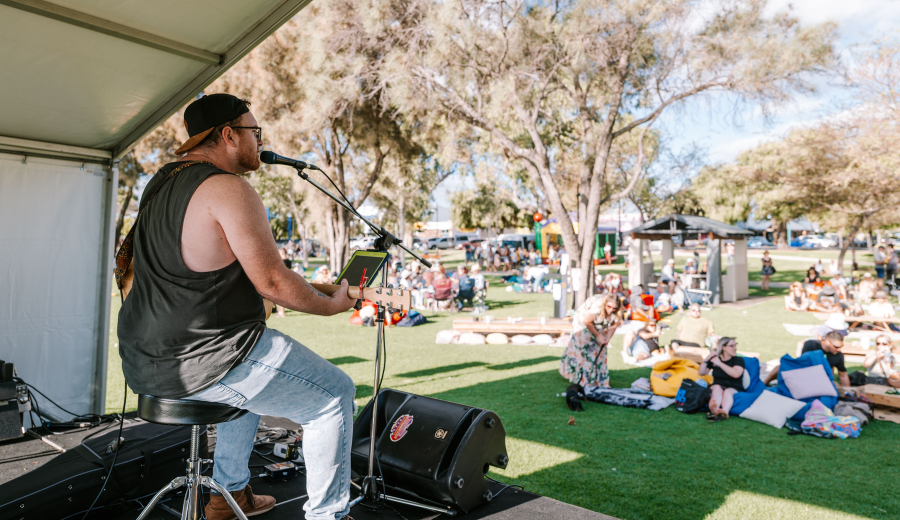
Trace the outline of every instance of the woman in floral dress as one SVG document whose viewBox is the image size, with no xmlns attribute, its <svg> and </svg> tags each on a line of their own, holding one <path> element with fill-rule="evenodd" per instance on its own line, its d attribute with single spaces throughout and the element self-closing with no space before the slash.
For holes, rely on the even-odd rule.
<svg viewBox="0 0 900 520">
<path fill-rule="evenodd" d="M 590 387 L 609 387 L 609 373 L 607 365 L 607 344 L 614 334 L 616 329 L 621 323 L 621 303 L 615 293 L 590 296 L 578 309 L 573 318 L 571 339 L 560 362 L 559 373 L 572 383 L 578 384 L 586 389 Z"/>
</svg>

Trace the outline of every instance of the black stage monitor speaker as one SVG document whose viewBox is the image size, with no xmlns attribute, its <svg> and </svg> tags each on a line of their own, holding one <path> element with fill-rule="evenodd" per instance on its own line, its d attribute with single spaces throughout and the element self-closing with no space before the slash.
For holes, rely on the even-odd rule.
<svg viewBox="0 0 900 520">
<path fill-rule="evenodd" d="M 387 486 L 467 512 L 492 498 L 484 478 L 490 466 L 506 469 L 508 458 L 505 442 L 505 431 L 498 416 L 494 412 L 390 389 L 384 389 L 379 393 L 376 428 L 376 476 L 381 469 Z M 367 476 L 372 407 L 371 400 L 355 421 L 353 433 L 352 468 L 358 474 Z"/>
</svg>

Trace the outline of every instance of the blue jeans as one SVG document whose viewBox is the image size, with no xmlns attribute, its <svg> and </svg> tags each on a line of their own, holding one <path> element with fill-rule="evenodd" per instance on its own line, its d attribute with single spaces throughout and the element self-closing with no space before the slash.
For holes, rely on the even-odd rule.
<svg viewBox="0 0 900 520">
<path fill-rule="evenodd" d="M 354 383 L 345 373 L 295 340 L 275 330 L 267 328 L 245 360 L 226 374 L 218 383 L 194 395 L 190 399 L 226 404 L 250 411 L 239 419 L 218 425 L 213 478 L 230 492 L 243 489 L 249 483 L 250 473 L 248 465 L 261 415 L 283 417 L 303 425 L 302 449 L 306 467 L 308 500 L 303 507 L 308 520 L 340 519 L 349 513 L 350 454 L 352 434 Z"/>
<path fill-rule="evenodd" d="M 876 277 L 880 279 L 884 279 L 885 277 L 885 268 L 876 266 L 875 268 L 876 272 Z"/>
</svg>

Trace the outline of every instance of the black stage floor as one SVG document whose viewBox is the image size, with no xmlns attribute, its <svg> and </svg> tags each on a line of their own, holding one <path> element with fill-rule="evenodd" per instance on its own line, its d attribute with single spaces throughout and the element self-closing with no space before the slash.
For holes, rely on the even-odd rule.
<svg viewBox="0 0 900 520">
<path fill-rule="evenodd" d="M 459 514 L 458 518 L 469 520 L 543 520 L 547 519 L 596 520 L 614 518 L 514 488 L 505 488 L 500 484 L 490 483 L 490 489 L 496 496 L 490 503 L 467 514 Z M 27 437 L 19 440 L 0 443 L 0 490 L 3 484 L 40 466 L 56 456 L 58 452 L 40 440 Z M 259 517 L 263 520 L 296 520 L 304 518 L 303 505 L 306 500 L 305 479 L 302 475 L 287 481 L 273 482 L 260 478 L 252 478 L 251 483 L 255 493 L 273 495 L 278 502 L 275 509 Z M 431 520 L 446 516 L 399 504 L 390 504 L 379 510 L 370 510 L 360 505 L 353 507 L 350 514 L 354 520 Z M 97 430 L 81 430 L 47 437 L 53 442 L 67 449 L 75 448 L 87 435 L 96 434 Z M 177 518 L 174 512 L 180 511 L 182 496 L 178 495 L 164 502 L 165 508 L 157 507 L 150 516 L 150 520 L 171 520 Z M 267 426 L 295 429 L 296 425 L 283 419 L 266 417 L 262 420 Z M 109 520 L 133 520 L 139 515 L 136 511 L 116 515 L 96 515 Z M 249 464 L 263 464 L 268 462 L 254 454 Z"/>
</svg>

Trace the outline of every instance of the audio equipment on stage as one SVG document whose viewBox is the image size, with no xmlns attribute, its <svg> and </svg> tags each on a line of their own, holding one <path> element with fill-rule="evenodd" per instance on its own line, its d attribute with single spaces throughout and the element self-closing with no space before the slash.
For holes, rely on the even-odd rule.
<svg viewBox="0 0 900 520">
<path fill-rule="evenodd" d="M 15 375 L 14 364 L 0 360 L 0 441 L 22 437 L 24 433 L 23 426 L 23 412 L 30 410 L 30 403 L 27 398 L 27 388 L 23 385 L 17 384 L 14 380 Z"/>
<path fill-rule="evenodd" d="M 135 506 L 148 503 L 142 498 L 154 495 L 159 489 L 184 472 L 184 459 L 190 448 L 191 428 L 184 426 L 176 427 L 149 423 L 139 420 L 129 420 L 122 432 L 123 442 L 116 442 L 119 432 L 118 425 L 103 435 L 88 439 L 78 446 L 59 455 L 37 468 L 0 486 L 0 519 L 55 520 L 66 518 L 81 518 L 97 496 L 107 476 L 116 452 L 120 452 L 109 482 L 94 507 L 99 517 L 104 509 L 124 507 L 126 502 Z M 202 458 L 209 458 L 206 429 L 203 427 L 199 448 Z M 117 450 L 110 454 L 107 449 Z"/>
<path fill-rule="evenodd" d="M 493 498 L 483 477 L 491 466 L 505 469 L 509 461 L 505 444 L 505 431 L 498 416 L 494 412 L 390 389 L 384 389 L 379 394 L 376 415 L 376 473 L 379 467 L 385 484 L 391 488 L 462 510 L 467 512 Z M 363 476 L 367 473 L 372 407 L 371 400 L 357 418 L 353 429 L 352 469 Z"/>
</svg>

